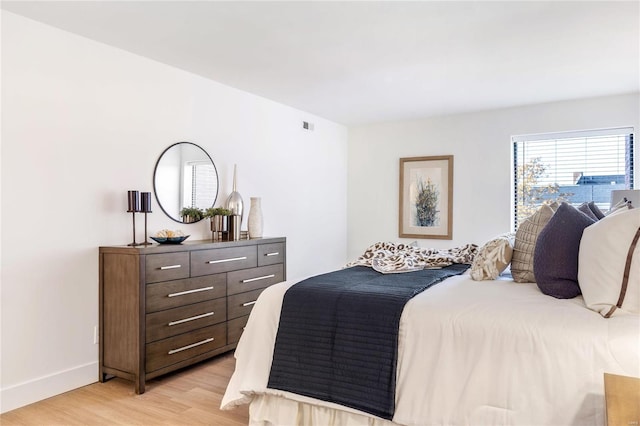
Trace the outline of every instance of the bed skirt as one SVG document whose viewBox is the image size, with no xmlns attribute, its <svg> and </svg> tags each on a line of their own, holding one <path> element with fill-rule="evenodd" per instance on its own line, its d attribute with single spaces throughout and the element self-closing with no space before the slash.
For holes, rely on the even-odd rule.
<svg viewBox="0 0 640 426">
<path fill-rule="evenodd" d="M 399 426 L 397 423 L 379 418 L 373 418 L 369 416 L 295 401 L 279 396 L 266 394 L 254 395 L 250 408 L 250 419 L 249 426 L 274 426 L 278 425 L 299 426 Z"/>
</svg>

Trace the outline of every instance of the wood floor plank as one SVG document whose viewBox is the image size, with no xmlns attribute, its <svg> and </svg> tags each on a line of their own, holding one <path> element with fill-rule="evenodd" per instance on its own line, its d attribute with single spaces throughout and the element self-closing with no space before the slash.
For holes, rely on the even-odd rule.
<svg viewBox="0 0 640 426">
<path fill-rule="evenodd" d="M 5 426 L 58 425 L 195 425 L 240 426 L 247 425 L 249 420 L 248 407 L 244 406 L 228 411 L 220 411 L 219 406 L 235 365 L 235 361 L 232 353 L 228 353 L 183 370 L 148 381 L 146 385 L 146 392 L 141 395 L 135 395 L 132 382 L 117 378 L 104 383 L 95 383 L 0 415 L 0 425 Z"/>
</svg>

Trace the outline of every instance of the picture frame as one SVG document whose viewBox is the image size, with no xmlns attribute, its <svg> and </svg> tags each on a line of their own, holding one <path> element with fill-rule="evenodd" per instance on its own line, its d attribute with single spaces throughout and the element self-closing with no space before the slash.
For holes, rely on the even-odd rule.
<svg viewBox="0 0 640 426">
<path fill-rule="evenodd" d="M 400 158 L 399 195 L 399 237 L 405 238 L 444 239 L 451 240 L 453 225 L 452 221 L 453 203 L 453 155 L 445 155 L 441 156 L 432 156 Z"/>
</svg>

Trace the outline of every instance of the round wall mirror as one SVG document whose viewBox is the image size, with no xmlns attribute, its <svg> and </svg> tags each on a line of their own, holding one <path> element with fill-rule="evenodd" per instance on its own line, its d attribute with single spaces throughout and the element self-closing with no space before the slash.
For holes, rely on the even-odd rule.
<svg viewBox="0 0 640 426">
<path fill-rule="evenodd" d="M 212 159 L 204 149 L 192 142 L 178 142 L 168 147 L 160 156 L 156 164 L 154 172 L 154 190 L 158 204 L 165 213 L 172 219 L 181 223 L 192 223 L 201 220 L 201 218 L 180 214 L 183 209 L 196 208 L 202 210 L 213 207 L 217 198 L 219 187 L 218 174 Z"/>
</svg>

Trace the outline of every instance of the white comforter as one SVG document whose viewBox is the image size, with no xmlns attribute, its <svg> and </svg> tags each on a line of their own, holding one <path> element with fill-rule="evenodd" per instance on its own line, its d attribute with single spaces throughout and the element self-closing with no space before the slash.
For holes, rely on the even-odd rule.
<svg viewBox="0 0 640 426">
<path fill-rule="evenodd" d="M 401 319 L 395 417 L 392 422 L 403 425 L 601 425 L 605 423 L 603 372 L 640 377 L 640 317 L 632 315 L 604 319 L 601 315 L 586 308 L 581 297 L 569 300 L 559 300 L 543 295 L 534 284 L 517 284 L 510 280 L 473 282 L 467 274 L 450 278 L 413 298 L 406 306 Z M 284 292 L 295 283 L 285 282 L 268 288 L 263 292 L 254 308 L 236 351 L 236 368 L 222 401 L 223 409 L 250 402 L 254 398 L 269 399 L 271 395 L 354 413 L 359 411 L 306 397 L 267 388 L 274 344 Z"/>
</svg>

